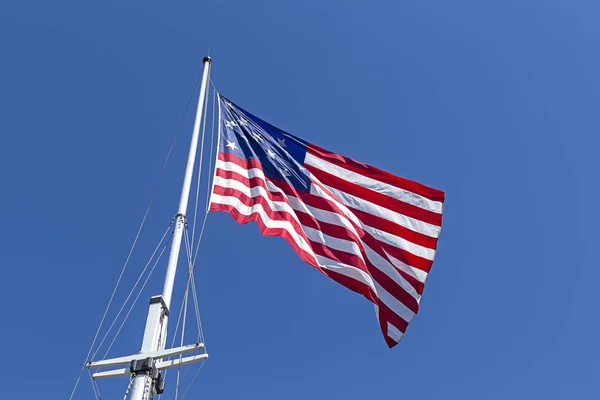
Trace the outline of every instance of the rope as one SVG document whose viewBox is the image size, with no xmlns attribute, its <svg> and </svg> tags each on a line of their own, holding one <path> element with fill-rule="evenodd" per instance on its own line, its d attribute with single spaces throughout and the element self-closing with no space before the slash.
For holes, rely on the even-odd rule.
<svg viewBox="0 0 600 400">
<path fill-rule="evenodd" d="M 131 290 L 109 328 L 101 341 L 97 349 L 92 356 L 91 359 L 94 359 L 104 343 L 111 331 L 135 290 L 137 286 L 141 280 L 144 274 L 151 263 L 155 255 L 172 226 L 174 219 L 173 219 L 168 226 L 162 236 L 160 240 L 139 276 L 137 280 Z"/>
<path fill-rule="evenodd" d="M 183 400 L 187 394 L 189 390 L 192 386 L 198 375 L 200 371 L 205 364 L 205 361 L 202 361 L 197 371 L 181 398 L 181 400 Z"/>
<path fill-rule="evenodd" d="M 134 300 L 129 309 L 114 337 L 104 355 L 104 358 L 106 358 L 128 318 L 151 276 L 165 251 L 173 236 L 173 234 L 171 234 L 170 238 L 165 244 L 148 275 Z"/>
<path fill-rule="evenodd" d="M 203 340 L 200 341 L 204 343 L 203 337 L 202 328 L 200 320 L 200 316 L 198 303 L 198 299 L 195 286 L 194 269 L 195 265 L 192 261 L 191 252 L 191 248 L 188 242 L 189 254 L 188 268 L 189 272 L 189 279 L 191 283 L 192 292 L 194 303 L 194 307 L 198 330 L 198 334 L 199 334 L 198 338 Z"/>
<path fill-rule="evenodd" d="M 91 382 L 94 395 L 95 399 L 97 400 L 101 400 L 101 398 L 99 388 L 97 384 L 93 378 L 91 373 L 88 369 L 88 374 Z"/>
<path fill-rule="evenodd" d="M 148 215 L 161 183 L 176 141 L 179 134 L 182 128 L 184 120 L 186 116 L 201 78 L 201 73 L 197 78 L 193 91 L 189 98 L 183 115 L 180 120 L 179 125 L 174 136 L 162 170 L 160 174 L 154 190 L 139 227 L 129 252 L 108 302 L 84 361 L 81 369 L 70 396 L 68 400 L 72 400 L 77 388 L 84 370 L 86 367 L 95 344 L 113 300 L 132 255 Z"/>
<path fill-rule="evenodd" d="M 178 315 L 178 319 L 177 319 L 175 331 L 173 335 L 173 339 L 171 344 L 171 348 L 173 348 L 175 341 L 176 340 L 179 327 L 179 325 L 183 311 L 184 304 L 183 301 Z M 163 378 L 166 382 L 166 378 L 169 371 L 169 369 L 168 369 L 164 371 L 165 373 L 163 377 Z M 162 395 L 159 395 L 158 398 L 161 399 Z M 167 358 L 170 359 L 170 358 L 171 357 Z"/>
<path fill-rule="evenodd" d="M 211 145 L 210 156 L 209 169 L 213 163 L 213 150 L 215 141 L 214 139 L 215 127 L 215 123 L 216 101 L 217 96 L 218 92 L 211 78 L 210 82 L 213 88 L 213 111 L 211 127 Z M 201 241 L 209 210 L 209 202 L 211 191 L 211 179 L 209 178 L 207 182 L 206 212 L 204 218 L 201 229 L 193 259 L 193 265 L 195 265 Z M 216 162 L 216 156 L 215 158 L 215 164 Z"/>
<path fill-rule="evenodd" d="M 189 290 L 189 284 L 190 280 L 188 278 L 188 286 L 187 284 L 184 300 L 183 314 L 182 323 L 181 335 L 180 346 L 183 346 L 184 344 L 185 327 L 187 314 L 187 309 Z M 178 365 L 177 374 L 175 392 L 175 399 L 177 399 L 180 380 L 181 364 Z M 182 355 L 180 353 L 179 358 L 180 363 L 182 359 Z"/>
<path fill-rule="evenodd" d="M 204 100 L 204 107 L 203 126 L 202 133 L 201 144 L 199 152 L 199 157 L 198 172 L 197 185 L 195 199 L 195 203 L 194 216 L 192 228 L 192 243 L 194 243 L 196 222 L 198 206 L 200 185 L 202 176 L 201 174 L 202 170 L 202 164 L 204 151 L 205 137 L 206 124 L 207 108 L 209 96 L 207 95 Z"/>
<path fill-rule="evenodd" d="M 211 134 L 211 147 L 210 151 L 209 170 L 212 168 L 213 162 L 214 133 L 215 122 L 216 102 L 217 92 L 211 79 L 211 83 L 213 87 L 213 96 L 212 111 Z M 211 188 L 211 181 L 209 176 L 207 190 L 206 204 L 207 204 L 206 212 L 210 211 L 209 210 L 209 203 Z"/>
<path fill-rule="evenodd" d="M 181 345 L 183 345 L 185 330 L 185 325 L 190 284 L 192 288 L 192 292 L 195 293 L 193 273 L 194 264 L 192 264 L 190 240 L 189 239 L 189 231 L 186 226 L 184 238 L 187 259 L 188 261 L 188 277 L 184 299 L 180 313 L 181 318 L 181 311 L 183 311 L 184 316 L 182 320 Z M 171 394 L 168 399 L 169 400 L 175 396 L 175 400 L 177 400 L 179 391 L 180 382 L 186 377 L 189 370 L 187 370 L 181 378 L 181 366 L 179 364 L 177 374 L 176 385 L 174 390 Z M 196 312 L 196 315 L 199 328 L 200 337 L 203 337 L 198 308 L 197 300 L 197 296 L 194 295 L 194 308 Z M 177 334 L 177 330 L 179 323 L 179 317 L 172 345 L 173 346 Z M 168 371 L 165 371 L 165 378 L 166 380 L 166 375 Z M 183 395 L 189 390 L 189 386 Z M 180 361 L 182 357 L 180 354 Z"/>
<path fill-rule="evenodd" d="M 132 374 L 130 380 L 130 381 L 126 390 L 125 395 L 123 399 L 123 400 L 127 400 L 127 398 L 131 389 L 133 382 L 135 378 L 135 374 Z"/>
<path fill-rule="evenodd" d="M 198 327 L 198 342 L 204 343 L 204 337 L 203 333 L 198 304 L 198 300 L 195 287 L 195 279 L 193 273 L 193 269 L 192 271 L 192 291 L 194 302 L 194 307 L 197 325 Z"/>
</svg>

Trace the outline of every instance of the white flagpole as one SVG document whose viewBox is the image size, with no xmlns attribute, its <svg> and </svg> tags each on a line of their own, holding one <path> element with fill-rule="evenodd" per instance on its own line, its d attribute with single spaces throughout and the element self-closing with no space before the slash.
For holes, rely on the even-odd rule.
<svg viewBox="0 0 600 400">
<path fill-rule="evenodd" d="M 165 348 L 168 319 L 178 259 L 186 221 L 186 214 L 196 155 L 200 128 L 208 83 L 209 74 L 211 62 L 211 58 L 207 56 L 203 60 L 203 72 L 195 120 L 188 158 L 175 226 L 162 295 L 151 298 L 149 311 L 140 353 L 154 352 Z M 136 375 L 133 379 L 129 400 L 149 400 L 156 378 L 152 373 Z"/>
</svg>

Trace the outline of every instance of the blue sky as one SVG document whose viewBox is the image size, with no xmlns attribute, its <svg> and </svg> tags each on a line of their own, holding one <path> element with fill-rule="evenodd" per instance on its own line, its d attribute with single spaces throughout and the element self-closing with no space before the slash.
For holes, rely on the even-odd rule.
<svg viewBox="0 0 600 400">
<path fill-rule="evenodd" d="M 142 216 L 207 50 L 212 50 L 214 82 L 222 93 L 261 118 L 320 146 L 445 191 L 447 200 L 438 252 L 420 307 L 401 344 L 390 351 L 383 341 L 370 303 L 326 278 L 301 261 L 281 238 L 263 238 L 255 225 L 239 226 L 225 213 L 209 214 L 197 272 L 201 313 L 210 357 L 187 398 L 314 399 L 414 398 L 425 399 L 588 399 L 600 397 L 597 293 L 598 189 L 600 105 L 600 3 L 593 1 L 353 1 L 143 1 L 90 3 L 78 1 L 22 1 L 3 4 L 0 16 L 0 166 L 3 188 L 0 192 L 2 290 L 3 397 L 67 399 Z M 176 210 L 192 123 L 188 117 L 119 297 L 121 301 Z M 138 351 L 149 297 L 161 291 L 164 265 L 156 273 L 110 354 L 116 356 Z M 101 382 L 102 398 L 122 398 L 126 381 Z M 85 376 L 76 398 L 93 398 Z M 176 289 L 180 300 L 185 275 L 179 271 Z"/>
</svg>

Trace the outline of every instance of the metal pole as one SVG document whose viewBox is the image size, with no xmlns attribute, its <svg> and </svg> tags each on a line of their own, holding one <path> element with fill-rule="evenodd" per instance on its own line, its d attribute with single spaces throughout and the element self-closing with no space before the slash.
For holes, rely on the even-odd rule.
<svg viewBox="0 0 600 400">
<path fill-rule="evenodd" d="M 151 299 L 141 350 L 142 353 L 164 349 L 166 341 L 167 324 L 178 259 L 180 251 L 181 243 L 186 221 L 186 214 L 192 180 L 201 123 L 207 88 L 211 62 L 211 58 L 207 56 L 203 60 L 203 72 L 195 120 L 188 158 L 176 221 L 163 290 L 162 296 L 156 296 Z M 134 379 L 130 396 L 130 400 L 144 400 L 149 399 L 148 390 L 149 384 L 145 375 L 138 375 Z"/>
</svg>

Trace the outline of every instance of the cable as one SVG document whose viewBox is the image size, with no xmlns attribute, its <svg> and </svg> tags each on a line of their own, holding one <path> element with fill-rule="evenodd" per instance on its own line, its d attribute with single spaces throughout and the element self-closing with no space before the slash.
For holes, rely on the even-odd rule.
<svg viewBox="0 0 600 400">
<path fill-rule="evenodd" d="M 119 334 L 132 311 L 135 305 L 156 267 L 173 236 L 173 234 L 171 234 L 170 238 L 165 244 L 152 268 L 149 273 L 138 293 L 132 304 L 129 309 L 114 337 L 109 346 L 104 356 L 105 359 L 114 344 Z"/>
<path fill-rule="evenodd" d="M 202 361 L 196 373 L 192 379 L 186 390 L 183 395 L 182 394 L 181 400 L 183 400 L 187 394 L 189 390 L 192 386 L 198 375 L 200 371 L 203 367 L 205 365 L 205 361 Z"/>
<path fill-rule="evenodd" d="M 160 174 L 154 190 L 139 227 L 133 242 L 119 276 L 109 300 L 100 322 L 86 356 L 78 377 L 75 383 L 71 394 L 68 400 L 72 400 L 81 378 L 81 376 L 86 367 L 93 349 L 117 290 L 130 260 L 148 215 L 161 183 L 176 141 L 183 125 L 183 122 L 187 114 L 188 110 L 201 78 L 201 73 L 197 79 L 178 127 L 174 136 L 162 170 Z"/>
<path fill-rule="evenodd" d="M 92 355 L 91 359 L 94 359 L 101 348 L 106 339 L 112 330 L 119 317 L 143 276 L 147 269 L 151 263 L 155 255 L 172 226 L 174 219 L 173 219 L 168 226 L 160 240 L 138 278 L 113 321 L 111 325 L 108 329 L 93 355 Z"/>
<path fill-rule="evenodd" d="M 192 243 L 194 242 L 197 213 L 198 207 L 199 197 L 199 193 L 202 175 L 202 165 L 204 150 L 205 141 L 206 119 L 208 112 L 207 108 L 209 96 L 206 94 L 204 101 L 204 109 L 203 124 L 202 133 L 201 144 L 199 152 L 200 154 L 198 168 L 197 186 L 196 190 L 195 201 L 194 216 L 192 228 Z"/>
</svg>

